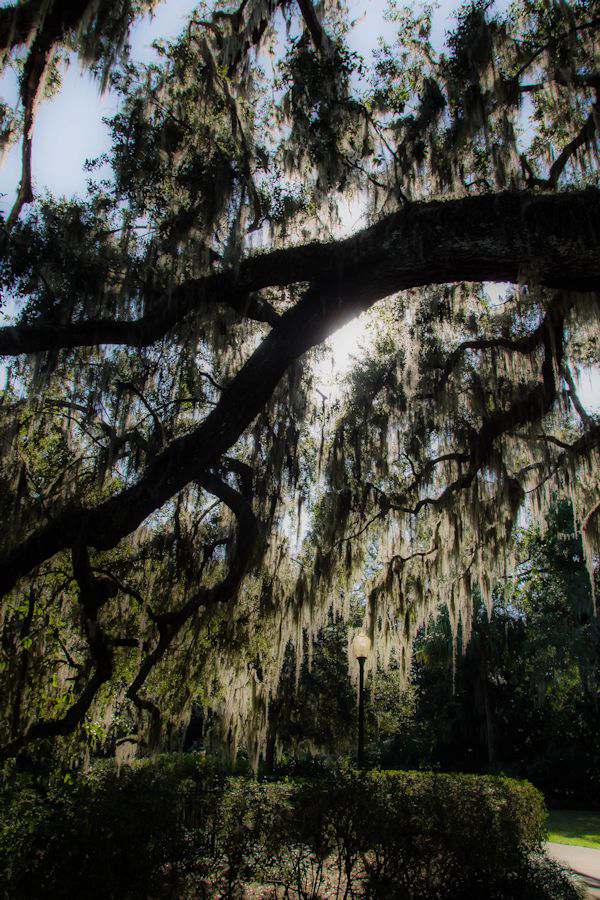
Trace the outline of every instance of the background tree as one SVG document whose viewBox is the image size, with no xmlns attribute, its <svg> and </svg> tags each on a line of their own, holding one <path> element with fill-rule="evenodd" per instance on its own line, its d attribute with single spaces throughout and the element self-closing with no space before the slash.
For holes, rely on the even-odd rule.
<svg viewBox="0 0 600 900">
<path fill-rule="evenodd" d="M 476 605 L 471 638 L 456 654 L 449 617 L 446 611 L 417 636 L 409 681 L 402 680 L 397 664 L 372 676 L 367 692 L 368 752 L 372 762 L 389 768 L 504 773 L 529 779 L 544 792 L 551 805 L 597 806 L 600 802 L 597 735 L 600 724 L 600 652 L 590 584 L 582 564 L 582 540 L 574 533 L 571 507 L 564 500 L 552 506 L 546 531 L 534 525 L 519 531 L 517 542 L 518 565 L 513 577 L 497 590 L 490 619 L 482 602 Z M 295 691 L 293 666 L 284 668 L 277 698 L 272 705 L 270 734 L 277 737 L 285 766 L 306 765 L 312 755 L 335 757 L 356 752 L 356 691 L 350 684 L 346 650 L 349 626 L 340 620 L 330 623 L 317 637 L 310 671 L 305 664 Z"/>
<path fill-rule="evenodd" d="M 600 802 L 600 788 L 597 777 L 597 746 L 599 683 L 598 623 L 594 616 L 590 585 L 581 564 L 583 546 L 574 531 L 570 507 L 564 502 L 553 507 L 545 533 L 533 526 L 519 534 L 518 549 L 520 563 L 515 577 L 495 603 L 490 621 L 481 605 L 476 616 L 471 640 L 464 653 L 457 657 L 455 676 L 448 679 L 453 664 L 449 623 L 445 617 L 420 641 L 415 661 L 414 689 L 418 698 L 414 720 L 404 734 L 399 728 L 388 749 L 386 759 L 396 765 L 406 764 L 412 731 L 425 728 L 430 742 L 422 756 L 421 764 L 465 771 L 505 771 L 530 779 L 545 792 L 550 804 L 594 806 Z"/>
</svg>

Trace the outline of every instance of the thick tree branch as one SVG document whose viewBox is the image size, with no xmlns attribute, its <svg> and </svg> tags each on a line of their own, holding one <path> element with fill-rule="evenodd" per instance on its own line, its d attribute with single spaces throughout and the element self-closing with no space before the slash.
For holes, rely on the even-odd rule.
<svg viewBox="0 0 600 900">
<path fill-rule="evenodd" d="M 317 16 L 312 0 L 298 0 L 298 4 L 300 8 L 308 33 L 309 32 L 313 45 L 317 51 L 322 51 L 327 47 L 328 40 L 326 35 Z"/>
<path fill-rule="evenodd" d="M 285 371 L 300 356 L 346 322 L 381 299 L 400 289 L 456 280 L 531 281 L 544 286 L 589 291 L 596 290 L 600 281 L 600 207 L 598 190 L 556 195 L 533 196 L 527 193 L 507 193 L 411 206 L 349 239 L 331 244 L 313 244 L 253 257 L 240 266 L 240 282 L 289 283 L 314 273 L 315 285 L 280 321 L 223 391 L 218 404 L 196 428 L 170 442 L 149 465 L 136 483 L 92 508 L 68 510 L 18 544 L 0 563 L 0 590 L 8 591 L 22 576 L 83 536 L 95 549 L 111 549 L 125 536 L 132 533 L 148 516 L 213 465 L 228 451 L 267 403 Z M 506 427 L 517 427 L 522 423 L 517 415 Z"/>
<path fill-rule="evenodd" d="M 191 280 L 155 300 L 148 312 L 138 320 L 98 319 L 63 325 L 41 321 L 36 324 L 0 328 L 0 355 L 13 355 L 86 346 L 113 345 L 147 346 L 157 341 L 187 317 L 209 304 L 225 303 L 243 315 L 285 329 L 291 313 L 283 318 L 254 293 L 268 287 L 279 288 L 311 280 L 315 296 L 319 291 L 329 297 L 322 314 L 325 320 L 334 310 L 340 324 L 393 292 L 424 285 L 463 281 L 519 281 L 532 279 L 551 287 L 588 291 L 597 289 L 600 270 L 600 192 L 592 189 L 568 193 L 536 195 L 523 191 L 467 197 L 458 200 L 415 203 L 344 240 L 302 245 L 255 255 L 242 261 L 237 272 L 227 271 Z"/>
<path fill-rule="evenodd" d="M 258 297 L 249 296 L 243 285 L 238 285 L 234 276 L 228 272 L 186 282 L 154 301 L 148 312 L 138 319 L 129 321 L 109 318 L 83 321 L 62 325 L 41 320 L 37 324 L 22 326 L 11 326 L 0 328 L 0 355 L 14 355 L 60 349 L 71 349 L 84 346 L 123 345 L 134 347 L 149 346 L 160 339 L 192 313 L 201 310 L 205 304 L 222 304 L 228 306 L 244 317 L 274 326 L 279 322 L 280 317 L 270 304 Z M 262 272 L 256 280 L 269 281 Z"/>
</svg>

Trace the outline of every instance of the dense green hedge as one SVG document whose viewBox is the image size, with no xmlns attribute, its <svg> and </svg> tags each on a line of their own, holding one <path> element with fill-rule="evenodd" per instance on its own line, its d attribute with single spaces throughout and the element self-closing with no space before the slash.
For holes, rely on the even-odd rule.
<svg viewBox="0 0 600 900">
<path fill-rule="evenodd" d="M 88 773 L 41 786 L 30 778 L 8 777 L 1 792 L 0 871 L 4 898 L 68 897 L 72 898 L 239 897 L 250 882 L 301 897 L 344 895 L 348 886 L 355 896 L 378 898 L 522 898 L 528 900 L 577 897 L 569 881 L 539 854 L 546 831 L 546 815 L 541 795 L 528 784 L 502 778 L 410 772 L 358 772 L 342 768 L 305 781 L 258 782 L 248 778 L 227 778 L 198 756 L 170 757 L 117 769 L 106 763 Z"/>
</svg>

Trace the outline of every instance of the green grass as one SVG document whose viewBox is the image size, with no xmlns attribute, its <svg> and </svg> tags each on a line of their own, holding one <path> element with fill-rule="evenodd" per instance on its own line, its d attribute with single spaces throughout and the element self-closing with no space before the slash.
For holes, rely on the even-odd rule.
<svg viewBox="0 0 600 900">
<path fill-rule="evenodd" d="M 600 849 L 600 812 L 561 810 L 550 811 L 548 824 L 549 832 L 549 840 L 557 843 L 583 846 Z"/>
</svg>

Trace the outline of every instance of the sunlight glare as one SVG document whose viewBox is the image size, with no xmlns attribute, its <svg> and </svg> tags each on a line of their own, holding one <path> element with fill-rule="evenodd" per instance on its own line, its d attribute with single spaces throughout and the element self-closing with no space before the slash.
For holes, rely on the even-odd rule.
<svg viewBox="0 0 600 900">
<path fill-rule="evenodd" d="M 318 377 L 322 384 L 330 388 L 340 384 L 351 369 L 356 359 L 360 357 L 365 350 L 369 335 L 368 322 L 369 314 L 363 314 L 353 319 L 333 333 L 326 341 L 326 351 L 323 355 L 317 367 Z"/>
</svg>

